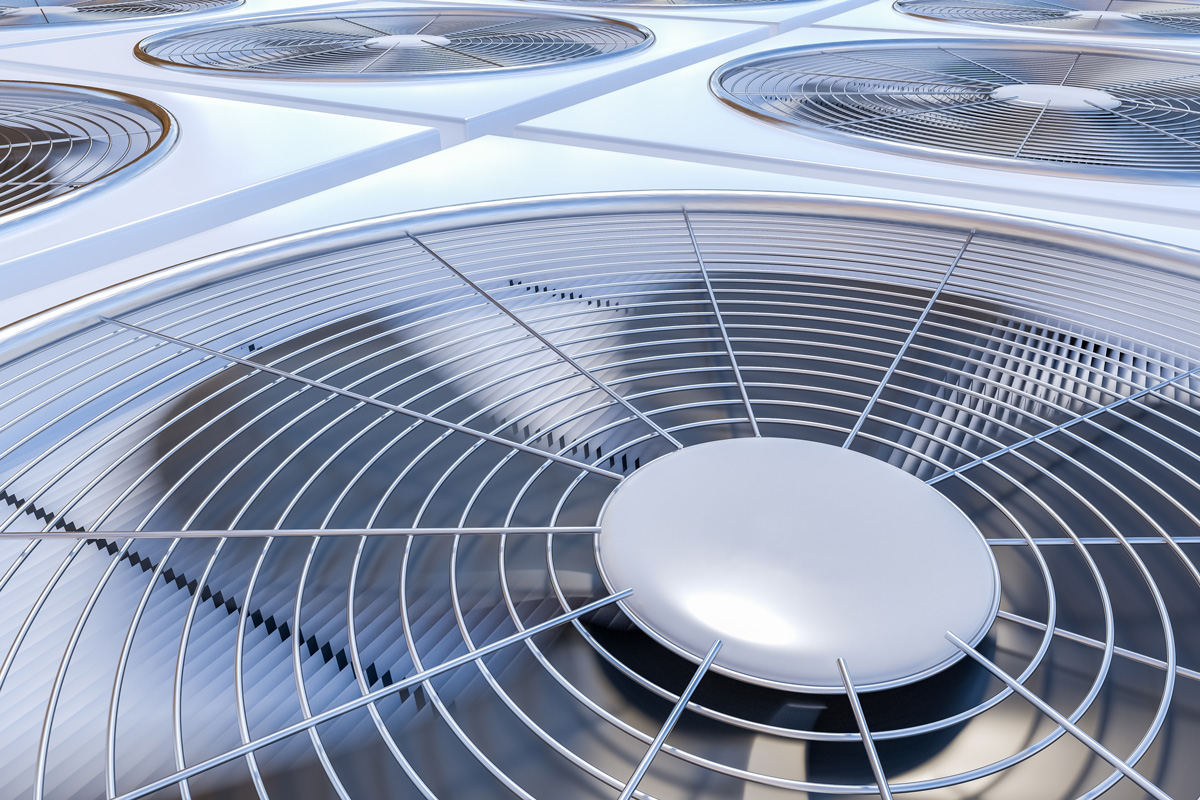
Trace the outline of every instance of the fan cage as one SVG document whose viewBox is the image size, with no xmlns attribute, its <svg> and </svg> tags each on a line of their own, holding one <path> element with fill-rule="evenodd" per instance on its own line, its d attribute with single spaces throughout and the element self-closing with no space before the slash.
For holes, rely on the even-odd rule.
<svg viewBox="0 0 1200 800">
<path fill-rule="evenodd" d="M 0 27 L 39 25 L 95 24 L 109 22 L 133 21 L 185 14 L 197 14 L 239 7 L 245 0 L 71 0 L 55 3 L 36 0 L 0 0 Z M 45 9 L 37 14 L 29 14 L 27 9 Z"/>
<path fill-rule="evenodd" d="M 550 69 L 589 64 L 633 54 L 654 44 L 654 32 L 638 23 L 607 17 L 544 11 L 526 12 L 490 7 L 465 6 L 437 7 L 421 10 L 365 9 L 353 13 L 313 12 L 250 17 L 235 23 L 210 23 L 174 29 L 147 37 L 136 45 L 134 53 L 139 60 L 163 68 L 258 79 L 375 80 L 397 80 L 497 74 Z M 227 37 L 260 30 L 286 38 L 305 35 L 290 28 L 278 26 L 348 22 L 352 27 L 399 20 L 432 21 L 472 20 L 486 17 L 497 30 L 494 46 L 508 47 L 513 37 L 499 28 L 531 21 L 535 27 L 526 41 L 537 44 L 539 25 L 562 23 L 570 39 L 571 25 L 579 26 L 579 40 L 569 42 L 574 46 L 592 47 L 588 36 L 600 37 L 596 53 L 556 55 L 551 48 L 539 60 L 533 48 L 518 49 L 515 63 L 485 62 L 486 56 L 501 58 L 483 49 L 476 55 L 464 49 L 467 59 L 449 67 L 399 65 L 394 69 L 381 68 L 375 53 L 387 58 L 394 50 L 371 51 L 369 60 L 350 69 L 309 68 L 301 63 L 291 70 L 256 69 L 255 58 L 266 68 L 273 62 L 306 58 L 302 42 L 283 43 L 282 47 L 298 49 L 294 54 L 267 58 L 246 55 L 254 50 L 237 43 L 230 51 L 233 63 L 223 63 L 226 54 L 219 50 L 209 52 L 204 43 L 214 38 L 219 44 Z M 374 36 L 363 31 L 360 42 L 351 41 L 335 50 L 365 50 L 361 44 Z M 269 38 L 264 46 L 279 48 L 279 43 Z M 427 49 L 434 51 L 447 49 L 439 44 Z"/>
<path fill-rule="evenodd" d="M 143 98 L 121 92 L 74 85 L 20 81 L 0 81 L 0 102 L 8 106 L 0 115 L 0 218 L 10 223 L 123 181 L 139 173 L 169 152 L 177 137 L 177 126 L 169 111 Z M 75 141 L 86 145 L 81 153 L 71 146 Z M 34 164 L 28 156 L 41 153 Z"/>
<path fill-rule="evenodd" d="M 898 13 L 930 21 L 1008 27 L 1021 30 L 1044 29 L 1048 31 L 1120 36 L 1194 36 L 1200 33 L 1200 7 L 1192 3 L 1163 0 L 1070 0 L 1050 2 L 1043 0 L 907 0 L 896 0 L 892 6 Z M 1129 18 L 1115 20 L 1076 14 L 1091 11 L 1125 13 Z"/>
<path fill-rule="evenodd" d="M 959 164 L 1092 179 L 1193 183 L 1200 163 L 1193 151 L 1200 143 L 1200 61 L 1189 54 L 1006 39 L 933 39 L 917 38 L 800 46 L 756 53 L 727 62 L 710 76 L 710 90 L 723 104 L 751 118 L 843 144 Z M 911 67 L 872 61 L 882 55 L 910 58 L 923 50 L 950 53 L 996 54 L 999 66 L 1030 56 L 1029 75 L 1046 74 L 1046 84 L 1071 79 L 1070 87 L 1122 90 L 1116 111 L 1062 112 L 1030 106 L 981 120 L 952 116 L 944 112 L 975 107 L 994 108 L 1001 100 L 991 95 L 992 89 L 1034 81 L 1013 80 L 985 65 L 978 72 L 989 72 L 995 86 L 956 75 L 952 91 L 972 98 L 958 105 L 921 95 L 927 86 L 910 87 L 941 78 L 914 75 Z M 756 81 L 773 73 L 805 75 L 803 69 L 785 62 L 819 56 L 857 60 L 866 72 L 839 74 L 835 78 L 851 82 L 851 90 L 815 91 L 821 104 L 817 111 L 849 114 L 841 121 L 806 119 L 807 110 L 777 107 L 789 91 L 736 85 L 739 79 Z M 1140 88 L 1135 93 L 1122 87 L 1119 74 L 1105 58 L 1130 70 L 1174 69 L 1185 74 L 1128 81 Z M 1070 62 L 1095 57 L 1116 83 L 1076 75 Z M 915 119 L 917 124 L 890 132 L 886 127 L 854 133 L 853 124 L 880 123 L 893 124 Z M 895 106 L 890 96 L 904 97 L 907 85 L 911 101 L 928 105 Z M 1155 96 L 1169 80 L 1182 84 L 1172 94 Z M 1060 60 L 1063 69 L 1055 70 L 1056 64 L 1038 66 L 1032 59 L 1040 57 Z M 956 146 L 936 143 L 940 139 L 959 138 Z M 891 75 L 869 74 L 881 67 L 893 70 Z M 985 137 L 977 131 L 985 123 L 993 127 Z M 1072 133 L 1080 148 L 1072 152 Z M 1032 135 L 1039 127 L 1043 142 Z M 1156 119 L 1167 112 L 1175 118 Z M 991 152 L 1002 147 L 1014 152 Z M 864 113 L 874 103 L 875 113 Z M 863 109 L 861 120 L 853 116 Z M 854 98 L 858 108 L 845 99 Z M 1092 144 L 1101 135 L 1099 147 Z"/>
<path fill-rule="evenodd" d="M 612 336 L 621 332 L 623 311 L 593 304 L 618 270 L 641 263 L 636 278 L 621 295 L 629 308 L 672 305 L 663 292 L 678 291 L 680 279 L 698 281 L 700 262 L 686 260 L 686 231 L 691 226 L 725 303 L 737 304 L 744 280 L 804 278 L 814 300 L 830 290 L 834 278 L 846 279 L 858 298 L 880 303 L 877 314 L 888 308 L 902 328 L 880 341 L 883 356 L 869 373 L 888 382 L 873 411 L 868 401 L 871 380 L 860 377 L 856 408 L 841 409 L 842 414 L 866 420 L 854 445 L 917 473 L 907 459 L 916 459 L 957 504 L 978 520 L 986 520 L 1007 575 L 1029 573 L 1035 589 L 1008 596 L 995 626 L 1014 625 L 1034 636 L 1027 651 L 997 659 L 1013 665 L 1013 673 L 1042 691 L 1051 687 L 1035 675 L 1056 642 L 1051 568 L 1046 564 L 1065 551 L 1076 553 L 1091 570 L 1099 600 L 1109 610 L 1104 578 L 1092 559 L 1115 550 L 1124 552 L 1153 590 L 1156 581 L 1132 548 L 1122 548 L 1113 525 L 1118 519 L 1096 509 L 1094 520 L 1109 520 L 1097 528 L 1080 528 L 1091 538 L 1108 538 L 1089 550 L 1071 538 L 1071 522 L 1060 517 L 1056 541 L 1032 538 L 1029 522 L 1022 523 L 1014 512 L 1023 495 L 1035 500 L 1021 515 L 1051 500 L 1043 484 L 1065 483 L 1065 496 L 1102 478 L 1103 458 L 1159 414 L 1175 413 L 1174 424 L 1193 436 L 1200 427 L 1193 425 L 1200 380 L 1196 377 L 1200 356 L 1193 310 L 1200 299 L 1195 254 L 1107 234 L 982 214 L 970 214 L 905 204 L 816 197 L 683 193 L 671 195 L 624 195 L 514 202 L 447 212 L 424 213 L 336 228 L 212 258 L 140 279 L 43 314 L 6 331 L 0 343 L 8 357 L 0 371 L 6 386 L 22 388 L 38 408 L 46 392 L 71 405 L 77 398 L 41 370 L 65 370 L 65 381 L 77 381 L 90 358 L 110 344 L 135 348 L 189 370 L 205 370 L 207 393 L 224 390 L 210 379 L 223 373 L 206 353 L 137 332 L 130 324 L 165 332 L 188 342 L 187 328 L 206 331 L 196 343 L 228 354 L 273 353 L 286 363 L 308 349 L 310 358 L 325 358 L 338 337 L 356 326 L 373 336 L 380 332 L 364 325 L 359 311 L 338 310 L 339 296 L 313 296 L 315 305 L 297 317 L 277 314 L 298 288 L 287 283 L 303 266 L 394 271 L 396 259 L 436 269 L 439 265 L 416 250 L 413 236 L 482 285 L 504 292 L 519 314 L 545 332 L 554 315 L 529 316 L 534 312 L 588 304 L 583 316 Z M 295 571 L 265 576 L 262 586 L 255 587 L 266 553 L 268 532 L 295 556 L 308 551 L 303 573 L 314 567 L 317 530 L 273 531 L 241 530 L 228 546 L 232 552 L 245 542 L 238 560 L 214 572 L 219 549 L 206 558 L 201 548 L 180 561 L 195 561 L 200 571 L 186 574 L 205 589 L 195 594 L 187 620 L 210 625 L 195 615 L 202 599 L 219 607 L 233 602 L 231 614 L 240 613 L 239 631 L 247 628 L 253 590 L 260 604 L 294 588 Z M 94 526 L 99 505 L 59 502 L 80 491 L 79 479 L 62 491 L 12 494 L 12 469 L 53 481 L 62 464 L 52 460 L 30 474 L 28 467 L 55 455 L 41 443 L 32 449 L 5 444 L 5 503 L 19 512 L 9 518 L 8 557 L 13 545 L 40 528 L 78 542 L 74 550 L 93 542 L 112 555 L 125 554 L 133 540 L 145 551 L 162 537 L 117 536 L 87 539 L 66 519 L 81 520 L 95 538 L 105 533 L 105 525 Z M 524 629 L 591 599 L 593 587 L 565 584 L 582 553 L 559 550 L 552 544 L 549 572 L 553 593 L 539 597 L 535 587 L 504 584 L 502 595 L 471 584 L 450 584 L 453 613 L 443 634 L 457 627 L 470 649 L 479 645 L 469 640 L 492 598 L 510 619 L 502 631 Z M 663 748 L 662 755 L 728 779 L 797 790 L 849 795 L 876 791 L 870 783 L 823 783 L 762 774 L 729 763 L 713 762 L 695 738 L 685 738 Z M 1150 653 L 1139 663 L 1159 666 L 1153 675 L 1173 677 L 1179 648 L 1189 659 L 1196 658 L 1187 635 L 1190 616 L 1172 604 L 1172 614 L 1160 598 L 1148 607 L 1162 620 L 1130 629 L 1122 618 L 1122 636 L 1132 636 Z M 1107 679 L 1128 680 L 1125 663 L 1140 656 L 1138 650 L 1117 651 L 1112 618 L 1091 616 L 1092 629 L 1074 636 L 1089 640 L 1103 654 L 1092 684 L 1069 717 L 1079 721 L 1098 697 Z M 329 645 L 324 664 L 352 658 L 357 682 L 354 694 L 380 686 L 380 675 L 368 673 L 390 656 L 377 632 L 368 637 L 308 645 L 315 659 Z M 863 743 L 864 737 L 856 731 L 816 730 L 752 719 L 737 719 L 697 698 L 690 709 L 749 731 L 813 743 Z M 466 697 L 470 667 L 465 672 L 423 687 L 420 703 L 411 696 L 385 709 L 389 722 L 407 714 L 435 714 L 453 723 L 456 713 L 440 697 Z M 574 267 L 584 282 L 552 282 L 556 264 L 570 258 L 561 251 L 547 257 L 544 244 L 573 232 L 594 244 L 601 233 L 620 243 L 602 258 L 586 257 Z M 972 773 L 897 785 L 897 792 L 964 783 L 1011 768 L 1052 746 L 1065 734 L 1062 726 L 1039 729 L 1037 742 Z M 1168 679 L 1142 740 L 1120 754 L 1136 767 L 1165 730 L 1174 684 Z M 656 684 L 607 651 L 585 625 L 576 624 L 575 633 L 625 677 L 671 702 L 681 691 Z M 503 692 L 500 681 L 511 676 L 515 661 L 476 662 L 484 681 L 473 684 L 480 690 L 499 694 L 510 711 L 521 712 L 521 703 Z M 622 777 L 575 757 L 568 746 L 539 734 L 542 743 L 599 783 L 621 789 Z M 467 533 L 452 551 L 424 551 L 416 557 L 437 565 L 445 557 L 495 566 L 495 551 L 475 553 Z M 1162 534 L 1161 545 L 1139 539 L 1138 546 L 1178 556 L 1193 581 L 1200 578 L 1181 548 L 1200 542 L 1200 536 Z M 989 711 L 1009 695 L 995 683 L 981 706 L 916 728 L 940 731 Z M 744 428 L 736 398 L 712 404 L 727 411 L 725 418 L 666 426 L 683 438 L 716 422 Z M 303 631 L 329 631 L 345 608 L 314 597 Z M 1083 796 L 1094 797 L 1118 783 L 1122 775 L 1101 764 L 1084 764 L 1079 774 L 1092 787 Z M 630 432 L 607 457 L 610 463 L 624 453 L 652 454 L 661 445 L 650 431 Z M 547 544 L 534 541 L 532 550 L 521 546 L 515 533 L 500 550 L 501 581 L 505 562 L 547 556 Z M 951 392 L 940 391 L 937 366 L 916 353 L 942 353 L 959 360 Z M 815 417 L 805 424 L 806 436 L 845 438 L 850 421 L 833 424 Z M 354 581 L 369 560 L 351 547 L 333 560 L 347 568 L 353 563 L 350 602 L 355 603 Z M 412 581 L 432 580 L 433 572 L 411 564 L 407 546 L 391 552 L 389 565 L 403 553 L 404 574 Z M 661 421 L 684 407 L 677 404 L 652 407 L 653 390 L 630 396 Z M 527 639 L 525 653 L 534 655 L 526 667 L 551 669 L 550 641 L 537 646 Z M 387 636 L 391 648 L 403 647 L 425 633 L 427 622 L 406 620 L 399 642 Z M 516 784 L 478 748 L 472 753 L 487 774 L 509 788 Z M 652 738 L 624 719 L 602 714 L 606 721 L 645 746 Z M 1124 455 L 1130 480 L 1145 481 L 1154 476 L 1136 471 L 1157 462 Z M 881 727 L 870 736 L 881 742 L 913 736 L 913 729 Z M 165 561 L 162 542 L 142 567 L 160 579 Z M 928 327 L 907 357 L 903 323 Z M 1155 458 L 1195 460 L 1181 439 Z M 95 363 L 97 379 L 113 381 L 119 372 L 110 357 Z M 353 292 L 370 305 L 370 285 L 350 285 L 338 278 L 338 293 Z M 586 702 L 587 695 L 557 671 L 553 679 L 577 701 Z M 450 319 L 458 322 L 479 320 L 468 305 L 455 304 Z M 936 347 L 939 338 L 958 330 L 959 354 Z M 764 346 L 764 342 L 744 333 L 736 334 L 742 358 L 750 355 L 745 346 Z M 760 380 L 750 380 L 760 412 L 774 401 L 757 393 L 769 386 Z M 966 424 L 964 417 L 976 410 L 991 417 L 983 429 Z M 200 547 L 214 538 L 184 537 L 175 548 Z M 541 457 L 570 453 L 569 443 L 540 449 Z M 510 362 L 512 371 L 523 369 L 533 351 L 522 351 Z M 301 611 L 296 604 L 291 644 L 298 649 Z M 669 771 L 650 777 L 656 791 L 674 779 Z M 1197 486 L 1178 493 L 1184 503 L 1196 505 Z M 462 727 L 454 727 L 454 736 L 470 748 L 474 740 Z M 441 339 L 441 347 L 458 360 L 460 344 Z M 408 781 L 428 764 L 412 765 L 401 762 Z M 145 380 L 131 380 L 125 385 L 138 392 L 154 387 Z M 1092 718 L 1088 726 L 1112 737 L 1115 731 Z M 500 267 L 505 258 L 516 258 L 522 272 Z M 305 331 L 332 338 L 325 344 L 307 338 Z M 336 595 L 336 588 L 323 582 L 313 590 Z M 1065 466 L 1052 455 L 1069 445 Z M 959 418 L 933 409 L 938 403 L 954 409 Z M 540 288 L 536 292 L 513 282 L 521 278 Z M 993 494 L 998 488 L 1012 494 L 1000 503 Z M 543 254 L 536 264 L 520 256 L 527 253 Z M 1178 710 L 1170 725 L 1182 725 L 1177 716 L 1189 712 L 1187 706 Z M 890 287 L 890 292 L 870 300 L 877 287 Z M 415 650 L 407 666 L 421 670 Z M 466 514 L 451 529 L 473 524 Z M 710 311 L 720 314 L 729 308 L 718 301 Z M 313 746 L 322 752 L 322 736 L 312 735 Z M 1200 674 L 1183 668 L 1184 683 Z M 289 329 L 295 345 L 281 349 Z M 1072 617 L 1063 597 L 1060 617 Z M 559 298 L 563 292 L 583 293 L 586 297 Z M 96 398 L 95 387 L 84 386 L 79 390 Z M 928 320 L 917 313 L 925 305 L 931 310 Z M 147 774 L 138 779 L 149 785 L 157 775 Z M 228 375 L 240 381 L 248 376 L 236 370 Z M 42 509 L 34 521 L 24 509 Z M 122 413 L 145 416 L 122 404 Z M 596 464 L 604 464 L 602 454 L 593 449 Z M 211 590 L 219 572 L 221 592 Z M 382 723 L 375 723 L 380 735 L 389 736 Z M 335 729 L 323 728 L 323 735 L 333 739 Z M 1048 618 L 1048 625 L 1037 631 L 1038 620 Z M 527 299 L 541 294 L 541 307 Z M 1169 758 L 1156 750 L 1153 762 Z M 417 307 L 405 305 L 401 310 L 411 315 Z M 254 361 L 258 373 L 269 362 Z M 438 332 L 424 329 L 417 332 L 427 337 Z M 1189 756 L 1172 751 L 1171 760 Z M 423 653 L 432 660 L 441 650 Z M 778 423 L 763 414 L 763 424 Z M 1155 505 L 1149 517 L 1165 510 Z M 621 252 L 630 260 L 611 259 Z M 844 249 L 829 246 L 843 240 Z M 549 520 L 558 526 L 571 520 Z M 49 557 L 64 554 L 65 545 Z M 98 324 L 97 317 L 113 319 Z"/>
</svg>

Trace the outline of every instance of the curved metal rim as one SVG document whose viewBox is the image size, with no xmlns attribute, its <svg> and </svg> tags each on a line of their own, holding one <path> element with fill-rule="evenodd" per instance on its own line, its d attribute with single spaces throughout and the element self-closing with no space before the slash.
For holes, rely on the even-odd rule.
<svg viewBox="0 0 1200 800">
<path fill-rule="evenodd" d="M 785 691 L 818 694 L 845 694 L 846 690 L 844 684 L 807 684 L 774 680 L 755 676 L 714 663 L 708 668 L 714 672 L 752 684 Z M 978 629 L 963 639 L 972 646 L 977 645 L 991 629 L 997 617 L 1001 596 L 1000 572 L 993 553 L 984 536 L 961 508 L 950 503 L 975 532 L 992 567 L 992 596 L 989 613 Z M 965 652 L 958 650 L 940 661 L 915 673 L 886 681 L 854 684 L 858 692 L 871 692 L 907 686 L 939 673 L 966 656 Z M 638 628 L 659 644 L 692 663 L 699 664 L 705 660 L 705 653 L 697 654 L 678 645 L 662 635 L 630 608 L 626 599 L 615 602 Z M 616 594 L 630 587 L 616 587 L 607 574 L 601 554 L 602 533 L 593 533 L 593 554 L 597 570 L 609 594 Z M 598 514 L 596 525 L 600 526 L 608 507 L 620 488 L 619 484 L 605 499 Z M 681 451 L 672 451 L 656 458 L 646 464 L 674 455 Z"/>
<path fill-rule="evenodd" d="M 221 5 L 213 8 L 167 12 L 150 16 L 120 19 L 86 19 L 78 21 L 62 21 L 54 22 L 47 19 L 44 23 L 28 26 L 11 26 L 14 27 L 36 27 L 51 26 L 58 27 L 63 26 L 116 25 L 143 22 L 151 23 L 155 20 L 185 15 L 198 15 L 209 14 L 224 11 L 243 6 L 247 0 L 229 0 Z"/>
<path fill-rule="evenodd" d="M 161 127 L 160 135 L 147 151 L 129 162 L 78 188 L 52 198 L 6 213 L 0 213 L 0 224 L 12 225 L 34 215 L 49 211 L 81 197 L 90 197 L 93 191 L 111 187 L 135 176 L 168 154 L 178 140 L 179 125 L 168 110 L 145 98 L 119 91 L 72 84 L 30 81 L 6 81 L 0 81 L 0 91 L 6 87 L 28 88 L 32 91 L 49 89 L 69 92 L 108 101 L 117 100 L 149 113 L 157 119 Z"/>
<path fill-rule="evenodd" d="M 92 325 L 99 315 L 115 316 L 165 297 L 259 268 L 386 241 L 411 233 L 420 235 L 489 224 L 601 214 L 676 210 L 816 215 L 924 225 L 945 230 L 968 230 L 1020 239 L 1043 238 L 1059 246 L 1111 260 L 1122 260 L 1160 271 L 1200 280 L 1200 251 L 1101 230 L 998 213 L 895 200 L 801 193 L 742 191 L 647 191 L 561 195 L 485 202 L 389 215 L 326 227 L 235 248 L 150 272 L 46 309 L 0 329 L 0 353 L 11 358 Z"/>
<path fill-rule="evenodd" d="M 902 8 L 905 3 L 913 0 L 894 0 L 892 7 L 894 11 L 907 17 L 940 23 L 983 26 L 1001 28 L 1015 32 L 1056 35 L 1078 35 L 1092 37 L 1129 37 L 1170 38 L 1183 39 L 1200 37 L 1199 33 L 1187 33 L 1165 29 L 1161 32 L 1154 30 L 1109 33 L 1102 31 L 1081 29 L 1079 30 L 1048 28 L 982 20 L 958 20 L 907 11 Z"/>
<path fill-rule="evenodd" d="M 241 79 L 295 81 L 343 81 L 350 82 L 407 81 L 434 78 L 472 77 L 549 69 L 561 69 L 599 62 L 632 54 L 646 49 L 656 41 L 653 31 L 635 22 L 596 15 L 542 11 L 524 12 L 509 8 L 465 5 L 452 7 L 432 6 L 426 11 L 408 6 L 395 9 L 368 8 L 344 12 L 320 11 L 249 16 L 228 22 L 199 24 L 162 31 L 140 40 L 134 47 L 134 56 L 140 61 L 158 67 L 214 76 L 227 76 Z M 243 69 L 224 69 L 177 63 L 150 54 L 145 49 L 163 40 L 198 32 L 242 28 L 262 24 L 337 18 L 341 16 L 365 17 L 388 16 L 457 16 L 481 12 L 500 17 L 533 17 L 606 23 L 635 31 L 644 38 L 641 42 L 623 50 L 585 57 L 572 61 L 461 70 L 434 70 L 406 73 L 369 73 L 315 72 L 299 74 L 262 73 Z"/>
<path fill-rule="evenodd" d="M 710 75 L 709 88 L 713 95 L 726 106 L 750 118 L 837 143 L 926 159 L 971 166 L 1093 180 L 1098 179 L 1125 181 L 1140 179 L 1158 183 L 1169 182 L 1200 183 L 1200 169 L 1192 171 L 1095 166 L 976 154 L 833 132 L 747 106 L 727 92 L 720 81 L 729 71 L 757 62 L 789 55 L 822 52 L 852 51 L 886 47 L 916 49 L 934 46 L 962 46 L 983 49 L 1016 48 L 1116 56 L 1191 64 L 1200 72 L 1200 58 L 1195 54 L 1169 50 L 1086 44 L 1065 41 L 1055 42 L 988 38 L 866 39 L 794 46 L 761 51 L 726 62 Z"/>
</svg>

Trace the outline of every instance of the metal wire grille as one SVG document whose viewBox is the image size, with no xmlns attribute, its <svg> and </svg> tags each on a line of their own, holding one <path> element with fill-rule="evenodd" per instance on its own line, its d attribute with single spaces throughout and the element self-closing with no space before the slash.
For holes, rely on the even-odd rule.
<svg viewBox="0 0 1200 800">
<path fill-rule="evenodd" d="M 1 0 L 0 5 L 0 27 L 11 26 L 80 23 L 132 20 L 234 7 L 240 5 L 243 0 L 69 0 L 57 2 L 50 0 Z"/>
<path fill-rule="evenodd" d="M 941 21 L 990 24 L 1123 35 L 1192 35 L 1200 33 L 1200 4 L 1162 0 L 971 0 L 898 0 L 893 6 L 901 13 Z"/>
<path fill-rule="evenodd" d="M 861 43 L 822 48 L 798 48 L 762 54 L 732 62 L 713 74 L 712 89 L 722 100 L 741 111 L 828 137 L 864 144 L 890 147 L 926 157 L 971 157 L 995 164 L 1051 167 L 1099 176 L 1193 177 L 1200 168 L 1200 60 L 1125 50 L 955 40 Z M 1067 102 L 1022 99 L 1031 90 L 1065 93 Z"/>
<path fill-rule="evenodd" d="M 909 793 L 924 799 L 949 786 L 1003 798 L 1127 796 L 1192 797 L 1200 788 L 1191 748 L 1200 732 L 1200 637 L 1194 552 L 1200 540 L 1200 294 L 1194 258 L 1108 237 L 890 204 L 716 195 L 646 196 L 528 203 L 358 226 L 198 265 L 59 312 L 7 336 L 0 394 L 0 604 L 0 795 L 135 798 L 182 784 L 193 797 L 245 790 L 263 796 L 579 797 L 766 798 L 774 792 Z M 848 675 L 846 697 L 791 694 L 738 683 L 673 655 L 632 627 L 598 580 L 592 536 L 599 506 L 624 477 L 663 452 L 755 432 L 851 447 L 921 476 L 959 506 L 988 537 L 1000 568 L 1003 600 L 987 638 L 946 673 L 894 692 L 857 694 Z"/>
<path fill-rule="evenodd" d="M 0 214 L 9 214 L 29 208 L 40 207 L 48 201 L 75 193 L 135 164 L 145 165 L 152 153 L 161 153 L 174 130 L 166 111 L 138 98 L 109 92 L 50 84 L 0 81 Z"/>
<path fill-rule="evenodd" d="M 381 11 L 293 15 L 244 24 L 204 27 L 152 37 L 138 45 L 138 57 L 159 65 L 250 74 L 284 76 L 392 77 L 404 75 L 494 71 L 561 64 L 631 52 L 652 43 L 652 33 L 634 24 L 594 17 L 473 10 L 440 9 L 430 13 Z"/>
</svg>

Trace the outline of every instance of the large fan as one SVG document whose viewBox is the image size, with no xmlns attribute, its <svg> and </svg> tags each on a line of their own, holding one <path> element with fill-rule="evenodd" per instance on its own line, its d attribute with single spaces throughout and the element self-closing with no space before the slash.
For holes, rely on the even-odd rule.
<svg viewBox="0 0 1200 800">
<path fill-rule="evenodd" d="M 266 76 L 383 78 L 444 73 L 485 72 L 563 64 L 627 53 L 652 43 L 652 33 L 634 24 L 595 17 L 496 10 L 438 9 L 429 11 L 357 11 L 351 14 L 311 13 L 169 32 L 147 39 L 138 45 L 137 56 L 158 65 Z"/>
<path fill-rule="evenodd" d="M 52 84 L 0 81 L 0 215 L 43 207 L 52 200 L 68 196 L 149 162 L 151 158 L 164 152 L 175 130 L 166 111 L 144 100 L 118 93 Z"/>
<path fill-rule="evenodd" d="M 1200 33 L 1200 4 L 1167 0 L 897 0 L 894 6 L 900 13 L 947 22 L 978 23 L 1117 35 L 1166 35 L 1175 34 L 1194 35 Z"/>
<path fill-rule="evenodd" d="M 185 266 L 56 310 L 7 333 L 0 376 L 0 498 L 6 508 L 0 558 L 0 796 L 18 797 L 214 796 L 496 798 L 765 798 L 861 794 L 1006 798 L 1196 797 L 1193 745 L 1200 735 L 1200 637 L 1195 550 L 1200 543 L 1200 289 L 1194 255 L 1103 234 L 900 204 L 789 196 L 653 194 L 528 201 L 423 214 L 321 232 Z"/>
<path fill-rule="evenodd" d="M 140 19 L 233 7 L 241 4 L 242 0 L 58 0 L 0 0 L 0 26 L 32 25 L 99 22 Z"/>
<path fill-rule="evenodd" d="M 1200 60 L 1184 56 L 1106 48 L 969 40 L 877 41 L 773 51 L 734 61 L 715 72 L 710 85 L 719 98 L 740 111 L 826 137 L 929 157 L 963 157 L 998 166 L 1024 165 L 1069 170 L 1093 176 L 1193 179 L 1200 171 Z"/>
</svg>

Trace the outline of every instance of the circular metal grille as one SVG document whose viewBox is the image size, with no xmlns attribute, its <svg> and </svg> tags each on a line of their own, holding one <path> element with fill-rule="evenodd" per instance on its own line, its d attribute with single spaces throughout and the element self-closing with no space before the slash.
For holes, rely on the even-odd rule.
<svg viewBox="0 0 1200 800">
<path fill-rule="evenodd" d="M 1194 178 L 1200 168 L 1200 61 L 1185 57 L 1115 49 L 961 40 L 922 40 L 911 42 L 856 43 L 833 47 L 788 49 L 734 60 L 713 74 L 712 89 L 723 101 L 744 112 L 820 135 L 930 157 L 966 157 L 997 165 L 1023 165 L 1075 170 L 1092 175 Z"/>
<path fill-rule="evenodd" d="M 137 46 L 138 57 L 160 65 L 246 74 L 283 76 L 392 77 L 414 74 L 484 72 L 562 64 L 632 52 L 653 42 L 652 34 L 640 26 L 615 20 L 573 15 L 520 13 L 496 10 L 438 10 L 434 12 L 369 11 L 346 14 L 319 13 L 283 16 L 235 25 L 208 26 L 151 37 Z"/>
<path fill-rule="evenodd" d="M 144 166 L 153 154 L 162 154 L 175 130 L 166 111 L 139 98 L 112 92 L 51 84 L 0 81 L 0 214 L 9 214 L 31 208 L 39 208 L 51 200 L 76 193 L 134 165 Z"/>
<path fill-rule="evenodd" d="M 957 786 L 995 799 L 1096 797 L 1113 786 L 1137 796 L 1196 796 L 1192 746 L 1200 734 L 1200 571 L 1200 315 L 1197 256 L 1103 234 L 899 204 L 788 196 L 682 194 L 527 201 L 359 224 L 208 259 L 54 311 L 6 333 L 0 377 L 0 604 L 0 730 L 6 795 L 93 796 L 137 798 L 186 780 L 193 794 L 237 790 L 285 796 L 412 791 L 426 797 L 601 797 L 765 797 L 769 789 L 853 795 Z M 853 663 L 842 664 L 843 695 L 809 695 L 744 684 L 670 652 L 631 626 L 598 576 L 594 544 L 598 512 L 626 475 L 677 449 L 756 434 L 847 447 L 923 479 L 964 512 L 989 542 L 1000 574 L 1001 606 L 985 638 L 945 672 L 894 692 L 856 692 Z"/>
<path fill-rule="evenodd" d="M 899 0 L 893 5 L 897 11 L 914 16 L 948 22 L 979 23 L 1118 35 L 1192 35 L 1200 33 L 1200 6 L 1194 3 L 1158 0 L 1015 0 Z"/>
<path fill-rule="evenodd" d="M 12 26 L 100 22 L 140 19 L 234 7 L 242 4 L 241 0 L 57 0 L 0 0 L 0 27 Z"/>
</svg>

